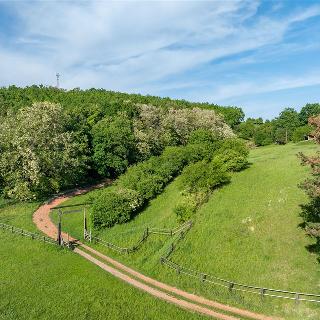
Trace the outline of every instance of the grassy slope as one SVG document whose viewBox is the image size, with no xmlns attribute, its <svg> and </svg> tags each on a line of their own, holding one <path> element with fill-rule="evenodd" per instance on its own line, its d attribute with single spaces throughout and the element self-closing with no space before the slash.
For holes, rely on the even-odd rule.
<svg viewBox="0 0 320 320">
<path fill-rule="evenodd" d="M 71 252 L 37 242 L 0 230 L 0 319 L 22 320 L 27 319 L 152 319 L 203 319 L 201 317 L 182 310 L 152 297 L 114 278 L 94 265 Z M 38 205 L 37 203 L 8 205 L 2 200 L 0 206 L 0 222 L 4 222 L 30 230 L 35 230 L 31 219 L 32 213 Z"/>
<path fill-rule="evenodd" d="M 251 167 L 233 176 L 232 183 L 215 192 L 207 203 L 197 213 L 195 225 L 177 251 L 173 256 L 173 260 L 192 268 L 240 282 L 262 286 L 313 292 L 319 292 L 320 280 L 320 268 L 315 256 L 308 252 L 305 247 L 312 242 L 298 226 L 301 221 L 299 217 L 299 205 L 307 201 L 306 196 L 296 185 L 308 175 L 308 169 L 300 166 L 296 154 L 300 151 L 311 153 L 318 149 L 316 145 L 308 143 L 282 146 L 270 146 L 253 150 L 250 155 Z M 154 237 L 141 251 L 129 257 L 113 255 L 118 258 L 146 273 L 189 290 L 193 290 L 222 301 L 269 313 L 281 314 L 290 319 L 299 319 L 303 318 L 318 319 L 320 314 L 319 309 L 314 305 L 303 303 L 296 309 L 293 302 L 267 299 L 268 303 L 261 303 L 258 298 L 245 295 L 231 296 L 224 291 L 214 288 L 202 287 L 195 281 L 179 277 L 167 269 L 159 266 L 157 262 L 164 245 L 170 243 L 164 238 Z M 129 243 L 138 238 L 145 225 L 169 226 L 176 224 L 171 210 L 179 196 L 178 178 L 137 217 L 132 222 L 100 232 L 100 237 L 122 244 Z M 65 228 L 71 232 L 81 231 L 81 216 L 65 218 Z M 82 197 L 69 201 L 69 203 L 82 202 Z M 114 254 L 106 250 L 110 255 Z"/>
<path fill-rule="evenodd" d="M 289 289 L 297 291 L 319 293 L 320 283 L 320 268 L 315 256 L 307 251 L 306 246 L 312 242 L 298 226 L 301 221 L 299 215 L 300 209 L 299 205 L 307 201 L 305 194 L 297 186 L 307 175 L 308 169 L 300 166 L 296 155 L 300 150 L 306 153 L 313 152 L 318 147 L 312 144 L 304 144 L 281 146 L 273 146 L 257 149 L 251 152 L 250 160 L 252 164 L 250 168 L 234 176 L 231 184 L 217 191 L 198 213 L 197 222 L 186 241 L 182 243 L 181 250 L 174 256 L 175 260 L 200 270 L 239 282 L 274 288 Z M 309 317 L 315 319 L 320 317 L 320 309 L 302 304 L 299 309 L 293 312 L 293 302 L 279 302 L 279 306 L 273 302 L 273 308 L 280 308 L 287 317 Z"/>
</svg>

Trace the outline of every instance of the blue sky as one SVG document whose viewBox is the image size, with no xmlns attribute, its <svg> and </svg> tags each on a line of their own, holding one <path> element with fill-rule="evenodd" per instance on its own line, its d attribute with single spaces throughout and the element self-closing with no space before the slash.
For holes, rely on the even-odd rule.
<svg viewBox="0 0 320 320">
<path fill-rule="evenodd" d="M 0 1 L 0 86 L 15 85 L 23 86 L 35 84 L 54 85 L 56 72 L 61 73 L 61 86 L 68 89 L 76 87 L 85 88 L 98 87 L 112 90 L 181 98 L 193 101 L 206 101 L 223 105 L 235 105 L 243 108 L 247 116 L 270 118 L 275 116 L 285 107 L 301 108 L 306 102 L 320 102 L 320 1 L 303 0 L 273 1 L 175 1 L 150 2 L 134 1 Z"/>
</svg>

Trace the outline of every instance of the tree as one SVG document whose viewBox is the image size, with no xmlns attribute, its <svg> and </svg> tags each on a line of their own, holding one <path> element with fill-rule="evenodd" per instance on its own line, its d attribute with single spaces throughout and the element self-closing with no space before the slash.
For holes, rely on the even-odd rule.
<svg viewBox="0 0 320 320">
<path fill-rule="evenodd" d="M 302 211 L 301 215 L 304 220 L 305 229 L 308 235 L 316 240 L 315 247 L 320 255 L 320 152 L 318 151 L 316 155 L 312 156 L 307 156 L 301 153 L 299 155 L 302 161 L 302 165 L 306 165 L 310 166 L 311 170 L 312 177 L 304 181 L 299 187 L 303 188 L 309 197 L 310 200 L 308 204 L 302 206 Z M 313 132 L 316 142 L 320 144 L 320 116 L 309 118 L 309 124 L 315 126 L 315 130 Z"/>
<path fill-rule="evenodd" d="M 293 133 L 295 129 L 301 125 L 298 112 L 292 108 L 285 108 L 279 115 L 279 117 L 275 119 L 275 122 L 274 122 L 276 130 L 276 141 L 279 143 L 286 143 L 292 140 Z"/>
<path fill-rule="evenodd" d="M 258 127 L 255 132 L 254 135 L 254 141 L 257 146 L 264 146 L 273 143 L 274 137 L 273 127 L 271 123 L 272 122 L 266 122 Z"/>
<path fill-rule="evenodd" d="M 306 140 L 306 138 L 312 131 L 313 130 L 311 126 L 309 125 L 306 125 L 296 128 L 294 132 L 293 131 L 293 136 L 292 138 L 293 142 L 297 142 L 301 141 Z"/>
<path fill-rule="evenodd" d="M 237 128 L 237 132 L 239 137 L 247 140 L 251 139 L 254 135 L 256 128 L 256 127 L 254 119 L 250 118 L 249 118 L 244 122 L 240 123 Z"/>
<path fill-rule="evenodd" d="M 132 163 L 134 159 L 135 149 L 135 139 L 133 134 L 132 123 L 125 113 L 120 113 L 115 117 L 106 117 L 101 120 L 94 126 L 92 131 L 93 135 L 93 159 L 95 168 L 99 174 L 105 177 L 111 177 L 124 172 L 130 163 Z"/>
<path fill-rule="evenodd" d="M 313 116 L 316 116 L 320 114 L 320 104 L 318 103 L 311 103 L 313 104 L 307 103 L 301 110 L 299 116 L 301 123 L 306 124 L 308 123 L 308 119 Z"/>
<path fill-rule="evenodd" d="M 53 103 L 35 103 L 31 106 L 20 109 L 16 115 L 8 115 L 3 122 L 0 131 L 0 175 L 3 182 L 5 194 L 10 197 L 22 200 L 34 199 L 53 192 L 57 192 L 62 189 L 73 184 L 81 179 L 85 173 L 87 168 L 87 157 L 85 153 L 86 147 L 86 141 L 79 141 L 74 133 L 66 131 L 66 117 L 63 112 L 61 106 Z"/>
</svg>

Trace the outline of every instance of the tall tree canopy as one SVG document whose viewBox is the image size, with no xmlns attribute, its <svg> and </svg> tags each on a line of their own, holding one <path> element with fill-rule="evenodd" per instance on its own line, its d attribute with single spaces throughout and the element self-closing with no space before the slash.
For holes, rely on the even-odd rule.
<svg viewBox="0 0 320 320">
<path fill-rule="evenodd" d="M 300 120 L 303 124 L 307 124 L 310 117 L 319 115 L 320 113 L 320 104 L 318 103 L 307 103 L 301 110 L 299 116 Z"/>
<path fill-rule="evenodd" d="M 93 128 L 93 159 L 95 167 L 100 175 L 108 177 L 117 175 L 124 172 L 130 163 L 134 162 L 135 152 L 135 140 L 132 129 L 132 123 L 126 114 L 120 113 L 116 118 L 106 117 L 99 121 Z"/>
<path fill-rule="evenodd" d="M 85 174 L 87 157 L 85 151 L 87 146 L 85 140 L 79 141 L 73 132 L 66 131 L 66 118 L 60 105 L 49 103 L 34 103 L 32 106 L 21 108 L 17 114 L 9 115 L 4 119 L 0 128 L 0 175 L 4 185 L 4 191 L 7 196 L 23 200 L 29 200 L 52 192 L 56 192 L 78 181 Z"/>
</svg>

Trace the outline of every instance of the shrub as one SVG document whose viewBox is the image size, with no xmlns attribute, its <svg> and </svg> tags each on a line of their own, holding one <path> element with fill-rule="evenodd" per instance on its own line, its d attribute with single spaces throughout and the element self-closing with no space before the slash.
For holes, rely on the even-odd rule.
<svg viewBox="0 0 320 320">
<path fill-rule="evenodd" d="M 215 159 L 219 159 L 223 164 L 227 171 L 239 171 L 245 168 L 248 164 L 247 157 L 243 156 L 245 155 L 240 154 L 236 151 L 231 149 L 232 150 L 224 150 L 224 152 L 218 155 Z"/>
<path fill-rule="evenodd" d="M 152 157 L 148 160 L 130 167 L 116 182 L 117 190 L 122 190 L 118 197 L 113 194 L 109 198 L 114 199 L 112 204 L 108 201 L 104 207 L 102 202 L 96 206 L 94 224 L 100 226 L 105 214 L 107 223 L 103 225 L 109 227 L 116 223 L 121 223 L 126 221 L 131 218 L 142 206 L 161 192 L 169 182 L 183 170 L 182 181 L 185 190 L 193 194 L 189 198 L 187 203 L 182 204 L 176 208 L 176 213 L 180 220 L 188 218 L 192 213 L 191 207 L 195 208 L 200 204 L 205 201 L 205 197 L 213 188 L 230 181 L 228 170 L 240 170 L 246 163 L 245 159 L 248 152 L 247 148 L 243 142 L 235 139 L 230 139 L 225 142 L 217 141 L 213 139 L 214 135 L 208 135 L 208 133 L 203 131 L 198 131 L 191 140 L 198 143 L 181 147 L 167 147 L 162 155 Z M 133 190 L 139 198 L 136 206 L 131 210 L 129 204 Z M 223 157 L 217 157 L 212 160 L 213 155 L 222 151 Z M 130 190 L 129 196 L 125 194 L 126 190 Z M 189 164 L 188 168 L 182 169 Z M 103 199 L 106 197 L 102 196 L 99 198 Z M 203 144 L 198 142 L 205 141 Z"/>
<path fill-rule="evenodd" d="M 307 125 L 300 127 L 296 128 L 294 132 L 293 131 L 293 136 L 292 138 L 293 142 L 297 142 L 305 140 L 308 135 L 312 132 L 313 128 L 309 125 Z"/>
<path fill-rule="evenodd" d="M 184 222 L 190 220 L 190 219 L 193 215 L 195 211 L 195 207 L 187 203 L 180 203 L 182 204 L 177 204 L 173 210 L 177 217 L 177 220 L 180 222 Z"/>
<path fill-rule="evenodd" d="M 218 155 L 225 152 L 225 151 L 232 150 L 236 151 L 239 154 L 245 157 L 247 157 L 249 153 L 249 150 L 246 144 L 243 140 L 239 139 L 227 139 L 223 141 L 220 147 L 217 151 L 216 154 Z"/>
<path fill-rule="evenodd" d="M 179 173 L 188 162 L 189 154 L 184 147 L 170 147 L 164 151 L 163 155 L 156 157 L 151 157 L 150 159 L 129 168 L 126 173 L 121 176 L 116 183 L 116 188 L 111 193 L 107 190 L 102 192 L 100 197 L 94 203 L 98 202 L 93 213 L 94 217 L 93 221 L 95 226 L 102 226 L 109 227 L 117 223 L 122 223 L 128 220 L 148 201 L 160 193 L 171 179 Z M 131 207 L 133 191 L 138 200 L 135 206 Z M 119 191 L 119 195 L 115 194 Z M 105 205 L 102 201 L 106 201 Z"/>
<path fill-rule="evenodd" d="M 191 192 L 196 192 L 203 191 L 208 192 L 215 187 L 230 181 L 230 178 L 222 161 L 218 159 L 215 159 L 210 162 L 202 161 L 192 164 L 185 168 L 182 173 L 181 182 L 186 191 Z"/>
<path fill-rule="evenodd" d="M 216 143 L 218 140 L 218 138 L 214 132 L 207 130 L 201 129 L 200 129 L 193 131 L 190 135 L 188 141 L 189 144 L 203 144 L 208 145 Z"/>
<path fill-rule="evenodd" d="M 104 192 L 100 192 L 99 196 L 95 199 L 92 210 L 93 216 L 93 223 L 95 227 L 110 227 L 118 223 L 123 223 L 129 220 L 133 215 L 137 209 L 141 206 L 142 202 L 142 198 L 139 193 L 133 190 L 120 188 L 114 188 L 110 187 L 112 188 L 107 188 Z"/>
</svg>

